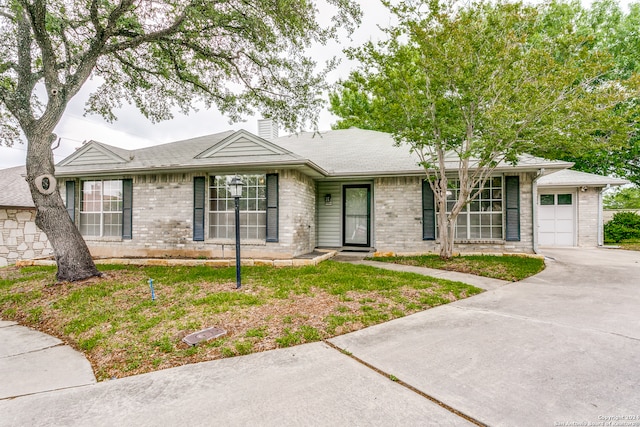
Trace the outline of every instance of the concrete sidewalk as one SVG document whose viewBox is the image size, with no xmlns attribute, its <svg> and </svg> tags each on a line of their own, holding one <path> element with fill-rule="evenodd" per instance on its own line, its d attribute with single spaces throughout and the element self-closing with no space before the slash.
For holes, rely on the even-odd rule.
<svg viewBox="0 0 640 427">
<path fill-rule="evenodd" d="M 483 424 L 501 426 L 592 425 L 637 413 L 640 406 L 640 284 L 640 252 L 587 249 L 544 250 L 550 261 L 545 272 L 515 284 L 502 286 L 470 298 L 319 343 L 185 366 L 117 380 L 57 389 L 0 400 L 0 426 L 78 426 L 249 425 L 382 425 L 460 425 Z M 60 345 L 53 342 L 34 352 L 48 351 Z M 17 326 L 1 323 L 0 342 L 5 349 L 1 330 Z M 15 356 L 16 350 L 0 357 L 0 362 Z M 7 369 L 0 371 L 3 382 L 11 372 Z M 24 380 L 14 372 L 14 381 Z"/>
<path fill-rule="evenodd" d="M 71 348 L 55 337 L 21 326 L 14 322 L 0 321 L 0 387 L 0 399 L 11 398 L 26 395 L 92 384 L 96 382 L 91 366 L 84 356 Z"/>
<path fill-rule="evenodd" d="M 353 264 L 366 265 L 389 270 L 415 273 L 427 276 L 466 283 L 485 290 L 492 290 L 513 282 L 463 273 L 435 269 L 422 267 L 404 265 L 382 262 L 363 260 L 347 261 Z"/>
</svg>

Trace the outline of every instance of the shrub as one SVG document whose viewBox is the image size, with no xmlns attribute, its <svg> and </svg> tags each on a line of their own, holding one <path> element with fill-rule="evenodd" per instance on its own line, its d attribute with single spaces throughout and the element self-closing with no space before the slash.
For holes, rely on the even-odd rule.
<svg viewBox="0 0 640 427">
<path fill-rule="evenodd" d="M 613 219 L 604 225 L 604 230 L 605 242 L 612 242 L 617 243 L 628 240 L 640 239 L 640 215 L 633 212 L 619 212 L 614 215 Z"/>
</svg>

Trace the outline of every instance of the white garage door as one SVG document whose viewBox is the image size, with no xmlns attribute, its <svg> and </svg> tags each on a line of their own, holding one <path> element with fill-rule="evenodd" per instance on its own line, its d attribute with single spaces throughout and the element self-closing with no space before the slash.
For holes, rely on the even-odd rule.
<svg viewBox="0 0 640 427">
<path fill-rule="evenodd" d="M 575 220 L 574 197 L 572 193 L 562 193 L 550 194 L 540 193 L 538 203 L 538 241 L 540 246 L 575 246 Z"/>
</svg>

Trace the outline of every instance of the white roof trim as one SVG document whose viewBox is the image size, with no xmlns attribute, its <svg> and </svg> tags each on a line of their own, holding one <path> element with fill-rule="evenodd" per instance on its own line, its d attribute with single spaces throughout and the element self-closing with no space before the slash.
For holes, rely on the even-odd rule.
<svg viewBox="0 0 640 427">
<path fill-rule="evenodd" d="M 293 155 L 296 157 L 293 153 L 283 148 L 253 134 L 245 130 L 239 130 L 228 137 L 217 143 L 214 146 L 195 156 L 196 159 L 209 158 L 215 157 L 215 154 L 218 153 L 237 142 L 238 140 L 245 139 L 268 151 L 274 155 Z"/>
<path fill-rule="evenodd" d="M 75 160 L 79 159 L 89 151 L 93 150 L 97 150 L 107 157 L 112 160 L 113 163 L 126 163 L 127 160 L 116 154 L 101 144 L 95 141 L 90 141 L 92 142 L 87 143 L 71 155 L 59 163 L 58 166 L 66 166 L 72 164 Z"/>
</svg>

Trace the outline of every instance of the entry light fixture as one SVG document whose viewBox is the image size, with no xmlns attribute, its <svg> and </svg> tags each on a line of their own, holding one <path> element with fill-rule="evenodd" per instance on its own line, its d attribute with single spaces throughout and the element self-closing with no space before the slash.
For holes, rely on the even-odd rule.
<svg viewBox="0 0 640 427">
<path fill-rule="evenodd" d="M 330 206 L 328 205 L 332 205 L 332 195 L 330 194 L 326 194 L 324 198 L 325 202 L 325 205 Z"/>
</svg>

